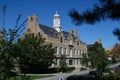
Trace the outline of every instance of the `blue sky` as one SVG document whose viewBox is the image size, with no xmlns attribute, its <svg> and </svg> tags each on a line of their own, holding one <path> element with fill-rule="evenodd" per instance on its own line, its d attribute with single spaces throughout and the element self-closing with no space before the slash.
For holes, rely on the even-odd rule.
<svg viewBox="0 0 120 80">
<path fill-rule="evenodd" d="M 5 18 L 6 20 L 6 26 L 7 28 L 11 28 L 14 27 L 16 19 L 19 14 L 22 14 L 22 20 L 25 20 L 27 17 L 32 15 L 37 14 L 39 15 L 39 23 L 42 24 L 53 27 L 53 16 L 57 10 L 59 14 L 61 19 L 61 25 L 64 31 L 68 31 L 72 29 L 77 29 L 78 31 L 79 36 L 82 41 L 88 44 L 91 44 L 98 40 L 98 38 L 100 38 L 102 39 L 103 47 L 107 48 L 112 47 L 117 42 L 119 42 L 116 37 L 112 34 L 113 29 L 120 26 L 120 21 L 112 21 L 108 20 L 104 22 L 102 21 L 93 25 L 85 24 L 79 26 L 75 26 L 72 22 L 71 18 L 68 15 L 68 11 L 73 8 L 75 8 L 80 12 L 82 12 L 86 10 L 87 9 L 92 7 L 94 3 L 98 3 L 98 0 L 0 0 L 0 8 L 2 8 L 2 5 L 5 4 L 7 5 L 7 10 Z M 0 27 L 2 23 L 0 19 Z M 1 14 L 1 9 L 0 12 Z"/>
</svg>

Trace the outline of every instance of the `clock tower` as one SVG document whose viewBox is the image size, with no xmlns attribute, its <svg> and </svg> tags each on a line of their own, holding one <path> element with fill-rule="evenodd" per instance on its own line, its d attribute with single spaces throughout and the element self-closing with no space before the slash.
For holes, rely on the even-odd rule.
<svg viewBox="0 0 120 80">
<path fill-rule="evenodd" d="M 60 25 L 60 16 L 56 10 L 56 14 L 54 16 L 53 23 L 53 27 L 59 32 L 63 31 Z"/>
</svg>

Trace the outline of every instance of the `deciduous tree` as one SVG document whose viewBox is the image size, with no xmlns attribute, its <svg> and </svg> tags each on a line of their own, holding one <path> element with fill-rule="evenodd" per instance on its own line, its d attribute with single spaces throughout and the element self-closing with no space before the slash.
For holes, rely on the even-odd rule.
<svg viewBox="0 0 120 80">
<path fill-rule="evenodd" d="M 15 43 L 17 39 L 19 36 L 19 31 L 21 31 L 21 28 L 24 26 L 22 25 L 19 26 L 18 23 L 21 17 L 21 15 L 19 15 L 16 21 L 16 26 L 12 29 L 6 29 L 5 21 L 4 17 L 5 18 L 6 9 L 6 5 L 3 5 L 2 10 L 2 26 L 0 30 L 0 80 L 8 80 L 12 77 L 17 75 L 14 75 L 12 74 L 14 73 L 16 74 L 16 71 L 15 71 L 17 63 L 16 58 L 16 56 L 15 56 L 17 52 L 16 49 L 15 45 L 16 47 L 16 44 Z"/>
<path fill-rule="evenodd" d="M 19 48 L 20 53 L 18 54 L 19 56 L 19 61 L 18 59 L 19 63 L 19 66 L 23 73 L 25 74 L 29 72 L 34 73 L 40 73 L 40 71 L 45 70 L 47 70 L 52 64 L 54 57 L 54 48 L 52 48 L 52 44 L 45 43 L 45 39 L 41 37 L 43 36 L 41 35 L 35 36 L 32 34 L 26 34 L 25 33 L 24 38 L 20 39 L 17 44 Z"/>
<path fill-rule="evenodd" d="M 61 53 L 60 60 L 60 71 L 64 72 L 67 66 L 66 63 L 66 55 L 64 54 L 62 55 Z"/>
<path fill-rule="evenodd" d="M 120 60 L 120 44 L 118 43 L 116 43 L 110 53 L 110 56 L 111 54 L 113 58 L 114 57 L 118 60 Z"/>
</svg>

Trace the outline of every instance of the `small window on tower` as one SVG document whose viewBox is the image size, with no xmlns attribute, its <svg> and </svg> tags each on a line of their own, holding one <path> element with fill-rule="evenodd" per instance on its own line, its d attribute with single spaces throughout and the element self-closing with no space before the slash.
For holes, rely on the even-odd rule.
<svg viewBox="0 0 120 80">
<path fill-rule="evenodd" d="M 33 21 L 33 17 L 32 16 L 30 20 Z"/>
</svg>

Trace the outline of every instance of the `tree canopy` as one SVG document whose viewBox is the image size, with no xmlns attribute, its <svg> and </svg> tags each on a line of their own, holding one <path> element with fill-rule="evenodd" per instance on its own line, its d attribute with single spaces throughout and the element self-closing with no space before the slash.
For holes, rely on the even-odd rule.
<svg viewBox="0 0 120 80">
<path fill-rule="evenodd" d="M 21 30 L 24 26 L 25 22 L 21 23 L 20 25 L 18 24 L 20 20 L 21 16 L 22 15 L 18 15 L 18 18 L 17 18 L 15 27 L 11 29 L 10 27 L 10 29 L 6 29 L 5 18 L 6 11 L 7 7 L 8 6 L 4 5 L 2 7 L 2 13 L 1 11 L 2 15 L 2 19 L 1 17 L 2 21 L 2 25 L 0 31 L 0 80 L 9 80 L 11 77 L 16 76 L 16 72 L 17 74 L 16 69 L 17 65 L 16 56 L 17 50 L 16 52 L 16 47 L 15 43 L 19 36 L 19 34 L 21 31 Z"/>
<path fill-rule="evenodd" d="M 23 39 L 20 39 L 17 43 L 19 50 L 19 56 L 18 63 L 19 61 L 19 66 L 23 73 L 33 72 L 34 73 L 38 73 L 40 70 L 47 69 L 52 65 L 54 57 L 54 48 L 52 48 L 52 44 L 45 43 L 45 39 L 44 38 L 43 39 L 41 35 L 35 36 L 31 34 L 26 34 Z"/>
<path fill-rule="evenodd" d="M 120 44 L 118 43 L 116 43 L 113 47 L 110 53 L 111 57 L 114 59 L 113 62 L 118 61 L 120 60 Z"/>
<path fill-rule="evenodd" d="M 100 72 L 100 73 L 104 71 L 108 63 L 108 58 L 106 53 L 105 52 L 104 48 L 103 48 L 101 43 L 95 42 L 97 43 L 93 43 L 95 44 L 89 46 L 88 49 L 88 54 L 84 55 L 83 58 L 82 63 L 86 65 L 88 67 L 95 69 Z"/>
</svg>

